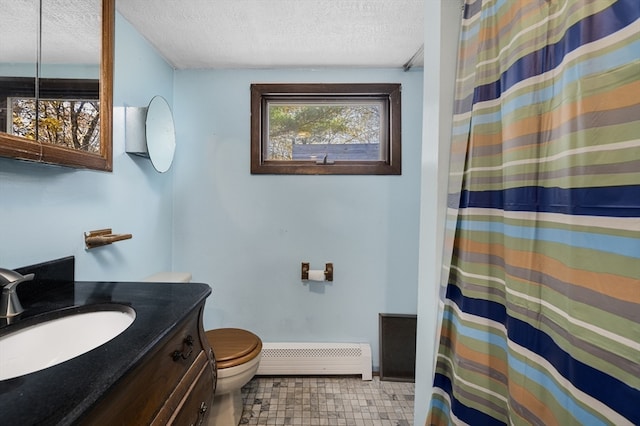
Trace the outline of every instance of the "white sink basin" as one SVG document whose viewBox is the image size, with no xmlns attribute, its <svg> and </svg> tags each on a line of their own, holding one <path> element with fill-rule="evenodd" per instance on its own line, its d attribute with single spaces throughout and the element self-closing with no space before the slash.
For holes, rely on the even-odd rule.
<svg viewBox="0 0 640 426">
<path fill-rule="evenodd" d="M 132 324 L 135 318 L 135 311 L 128 307 L 122 306 L 116 306 L 110 310 L 106 310 L 78 313 L 42 322 L 23 328 L 4 336 L 0 337 L 0 380 L 5 380 L 45 369 L 81 355 L 115 338 Z"/>
</svg>

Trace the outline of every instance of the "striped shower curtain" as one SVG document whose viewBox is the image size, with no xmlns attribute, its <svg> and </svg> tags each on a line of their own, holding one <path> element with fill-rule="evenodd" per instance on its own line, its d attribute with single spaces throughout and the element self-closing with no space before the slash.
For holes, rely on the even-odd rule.
<svg viewBox="0 0 640 426">
<path fill-rule="evenodd" d="M 640 0 L 466 0 L 458 55 L 449 198 L 449 230 L 450 262 L 445 267 L 434 384 L 427 424 L 512 425 L 640 425 Z"/>
</svg>

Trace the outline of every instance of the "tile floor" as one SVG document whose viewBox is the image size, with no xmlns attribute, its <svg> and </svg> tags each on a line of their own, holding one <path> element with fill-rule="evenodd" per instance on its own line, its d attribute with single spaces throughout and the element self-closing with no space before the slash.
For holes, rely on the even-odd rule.
<svg viewBox="0 0 640 426">
<path fill-rule="evenodd" d="M 252 425 L 333 426 L 337 425 L 358 426 L 413 426 L 414 383 L 383 381 L 374 376 L 372 381 L 363 381 L 360 376 L 339 376 L 321 377 L 311 376 L 295 377 L 291 376 L 281 377 L 257 376 L 241 389 L 244 407 L 240 425 Z"/>
</svg>

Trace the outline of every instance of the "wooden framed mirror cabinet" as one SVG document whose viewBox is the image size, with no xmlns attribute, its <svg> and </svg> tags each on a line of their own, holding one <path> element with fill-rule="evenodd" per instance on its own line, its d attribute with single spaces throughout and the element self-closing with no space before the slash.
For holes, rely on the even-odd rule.
<svg viewBox="0 0 640 426">
<path fill-rule="evenodd" d="M 0 52 L 0 157 L 103 171 L 112 171 L 113 76 L 115 33 L 115 0 L 34 0 L 28 1 L 0 0 L 5 21 L 11 23 L 2 35 L 4 40 L 10 40 Z"/>
</svg>

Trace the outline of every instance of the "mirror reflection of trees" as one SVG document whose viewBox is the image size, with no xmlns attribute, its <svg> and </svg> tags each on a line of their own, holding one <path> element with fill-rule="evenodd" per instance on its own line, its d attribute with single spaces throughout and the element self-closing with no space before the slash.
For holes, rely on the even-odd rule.
<svg viewBox="0 0 640 426">
<path fill-rule="evenodd" d="M 116 17 L 114 0 L 0 0 L 0 9 L 3 22 L 0 26 L 1 61 L 5 66 L 0 74 L 0 157 L 112 172 L 113 155 L 112 141 L 113 95 L 113 73 Z M 27 120 L 17 136 L 13 130 L 13 119 L 6 101 L 10 98 L 23 98 L 79 100 L 95 100 L 95 109 L 100 112 L 99 122 L 85 113 L 88 104 L 75 106 L 67 112 L 77 118 L 76 124 L 61 125 L 54 120 L 39 121 Z M 36 139 L 46 129 L 49 140 Z M 99 136 L 93 132 L 99 127 Z M 29 137 L 20 137 L 21 132 Z"/>
<path fill-rule="evenodd" d="M 12 133 L 29 139 L 83 151 L 95 153 L 100 153 L 100 132 L 99 101 L 95 100 L 41 99 L 37 102 L 37 109 L 35 99 L 23 98 L 13 98 L 11 107 L 12 117 Z"/>
<path fill-rule="evenodd" d="M 293 160 L 295 145 L 361 145 L 380 144 L 381 124 L 381 108 L 379 103 L 358 104 L 354 103 L 345 105 L 281 104 L 269 105 L 269 129 L 268 160 Z"/>
</svg>

